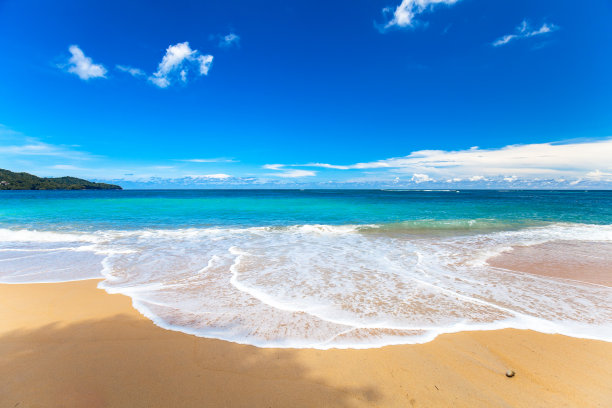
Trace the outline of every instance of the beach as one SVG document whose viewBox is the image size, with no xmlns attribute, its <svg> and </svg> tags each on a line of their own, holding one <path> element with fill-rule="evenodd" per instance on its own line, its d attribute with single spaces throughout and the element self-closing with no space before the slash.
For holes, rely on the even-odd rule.
<svg viewBox="0 0 612 408">
<path fill-rule="evenodd" d="M 0 0 L 0 40 L 4 58 L 0 69 L 0 408 L 612 408 L 612 1 L 562 2 L 429 0 L 237 2 L 219 1 L 56 1 Z"/>
<path fill-rule="evenodd" d="M 262 407 L 421 407 L 444 406 L 469 407 L 606 407 L 612 400 L 609 379 L 612 374 L 612 343 L 513 329 L 445 334 L 428 343 L 359 350 L 268 349 L 197 337 L 160 328 L 134 310 L 129 297 L 109 294 L 97 288 L 97 279 L 74 282 L 14 285 L 0 285 L 0 399 L 2 407 Z M 513 379 L 504 376 L 508 368 L 517 372 Z"/>
<path fill-rule="evenodd" d="M 254 191 L 7 192 L 0 201 L 0 398 L 0 407 L 517 407 L 607 407 L 612 405 L 612 311 L 611 307 L 612 196 L 609 192 L 389 191 Z"/>
</svg>

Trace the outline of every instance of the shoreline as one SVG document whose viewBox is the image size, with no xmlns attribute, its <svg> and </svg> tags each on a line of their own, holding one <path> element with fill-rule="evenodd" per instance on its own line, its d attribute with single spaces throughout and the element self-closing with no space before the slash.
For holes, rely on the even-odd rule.
<svg viewBox="0 0 612 408">
<path fill-rule="evenodd" d="M 72 282 L 0 285 L 0 375 L 7 380 L 0 384 L 0 406 L 142 407 L 183 406 L 246 406 L 250 407 L 315 406 L 345 407 L 432 406 L 582 406 L 591 407 L 606 406 L 612 399 L 607 380 L 612 374 L 612 343 L 513 329 L 444 334 L 425 344 L 390 346 L 373 349 L 283 349 L 261 348 L 189 335 L 160 328 L 133 308 L 129 297 L 97 289 L 98 279 Z M 504 376 L 508 368 L 517 371 L 514 379 Z"/>
</svg>

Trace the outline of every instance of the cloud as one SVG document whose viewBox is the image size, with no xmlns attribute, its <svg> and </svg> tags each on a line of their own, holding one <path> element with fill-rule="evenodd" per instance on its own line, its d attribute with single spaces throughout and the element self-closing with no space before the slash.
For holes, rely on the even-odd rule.
<svg viewBox="0 0 612 408">
<path fill-rule="evenodd" d="M 211 55 L 204 55 L 198 57 L 198 61 L 200 65 L 200 74 L 203 75 L 208 75 L 208 73 L 212 65 L 213 60 L 213 56 Z"/>
<path fill-rule="evenodd" d="M 50 166 L 50 168 L 60 170 L 82 170 L 82 169 L 76 166 L 72 165 L 61 164 L 58 164 Z"/>
<path fill-rule="evenodd" d="M 88 170 L 81 167 L 84 163 L 90 164 L 103 157 L 80 150 L 78 146 L 73 145 L 55 144 L 46 143 L 38 139 L 10 129 L 0 124 L 0 167 L 15 171 L 23 171 L 43 176 L 60 175 L 67 173 L 75 172 L 79 175 Z"/>
<path fill-rule="evenodd" d="M 281 169 L 287 165 L 279 164 L 266 164 L 262 166 L 264 169 L 273 170 L 283 170 Z"/>
<path fill-rule="evenodd" d="M 231 158 L 209 158 L 207 159 L 197 158 L 195 159 L 185 159 L 177 160 L 182 162 L 199 163 L 234 163 L 239 161 Z"/>
<path fill-rule="evenodd" d="M 116 69 L 123 72 L 127 73 L 133 76 L 134 77 L 144 77 L 147 75 L 146 74 L 143 70 L 136 68 L 128 66 L 120 65 L 116 65 Z"/>
<path fill-rule="evenodd" d="M 225 174 L 219 173 L 221 174 L 216 174 L 196 175 L 190 175 L 184 176 L 194 179 L 214 179 L 221 180 L 228 179 L 232 177 L 231 175 Z"/>
<path fill-rule="evenodd" d="M 390 6 L 382 10 L 385 15 L 391 14 L 391 17 L 387 23 L 382 27 L 385 29 L 396 27 L 402 28 L 413 27 L 417 21 L 416 20 L 416 16 L 424 12 L 432 9 L 436 6 L 441 4 L 448 5 L 452 5 L 458 2 L 460 0 L 402 0 L 401 4 L 396 7 L 394 12 Z"/>
<path fill-rule="evenodd" d="M 412 181 L 418 184 L 419 183 L 431 181 L 433 181 L 433 179 L 426 174 L 422 174 L 414 173 L 411 179 L 411 181 Z"/>
<path fill-rule="evenodd" d="M 269 175 L 276 177 L 291 178 L 295 178 L 317 176 L 315 171 L 296 169 L 289 170 L 284 168 L 287 166 L 280 164 L 267 164 L 261 167 L 265 169 L 271 170 L 278 171 L 278 173 L 274 173 Z"/>
<path fill-rule="evenodd" d="M 312 171 L 302 170 L 289 170 L 282 172 L 274 175 L 278 177 L 290 178 L 294 178 L 305 177 L 316 176 L 316 172 Z"/>
<path fill-rule="evenodd" d="M 178 80 L 182 82 L 187 82 L 188 74 L 192 71 L 196 71 L 198 75 L 208 75 L 210 69 L 212 65 L 213 59 L 213 55 L 202 55 L 196 50 L 191 49 L 188 42 L 183 42 L 168 47 L 162 60 L 158 66 L 158 70 L 149 77 L 149 81 L 161 88 L 165 88 Z"/>
<path fill-rule="evenodd" d="M 6 160 L 18 158 L 31 157 L 56 157 L 79 160 L 86 160 L 92 157 L 90 154 L 72 149 L 68 146 L 47 144 L 36 139 L 24 136 L 21 141 L 11 142 L 4 145 L 0 139 L 0 157 Z"/>
<path fill-rule="evenodd" d="M 424 174 L 431 178 L 445 179 L 463 178 L 475 182 L 495 177 L 508 178 L 535 178 L 550 177 L 579 178 L 589 174 L 591 178 L 607 175 L 612 169 L 612 137 L 602 140 L 567 143 L 547 143 L 516 145 L 511 145 L 495 149 L 483 149 L 476 147 L 464 150 L 451 151 L 437 150 L 422 150 L 413 152 L 407 156 L 369 162 L 342 165 L 322 163 L 311 163 L 300 165 L 288 165 L 276 164 L 266 168 L 280 170 L 286 167 L 314 167 L 343 170 L 355 170 L 376 169 L 398 174 L 413 174 L 414 181 L 424 179 Z"/>
<path fill-rule="evenodd" d="M 220 35 L 218 36 L 219 40 L 218 45 L 221 48 L 229 48 L 233 46 L 239 47 L 240 45 L 240 36 L 232 32 L 226 35 Z"/>
<path fill-rule="evenodd" d="M 598 181 L 604 180 L 605 181 L 612 181 L 612 172 L 603 172 L 597 169 L 586 174 L 586 178 L 592 179 Z"/>
<path fill-rule="evenodd" d="M 72 55 L 66 64 L 59 65 L 61 68 L 66 69 L 68 73 L 73 73 L 83 80 L 88 80 L 92 78 L 106 78 L 107 69 L 102 65 L 93 63 L 92 59 L 86 56 L 80 48 L 76 45 L 71 45 L 68 50 Z"/>
<path fill-rule="evenodd" d="M 501 37 L 494 41 L 492 44 L 495 47 L 503 46 L 515 40 L 524 39 L 537 36 L 548 34 L 558 29 L 557 25 L 544 23 L 540 28 L 536 29 L 532 29 L 527 21 L 523 20 L 515 29 L 515 34 L 508 34 Z"/>
</svg>

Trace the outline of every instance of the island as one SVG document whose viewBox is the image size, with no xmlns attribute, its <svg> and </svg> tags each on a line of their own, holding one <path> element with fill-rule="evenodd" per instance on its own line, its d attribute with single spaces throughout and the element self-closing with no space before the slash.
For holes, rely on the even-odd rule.
<svg viewBox="0 0 612 408">
<path fill-rule="evenodd" d="M 0 169 L 0 190 L 122 190 L 120 186 L 111 184 L 92 182 L 83 179 L 72 177 L 60 177 L 54 178 L 40 177 L 24 172 L 18 173 L 3 169 Z"/>
</svg>

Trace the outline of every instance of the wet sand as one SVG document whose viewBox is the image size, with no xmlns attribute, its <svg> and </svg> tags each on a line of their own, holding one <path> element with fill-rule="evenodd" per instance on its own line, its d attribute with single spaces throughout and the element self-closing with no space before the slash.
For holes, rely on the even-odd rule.
<svg viewBox="0 0 612 408">
<path fill-rule="evenodd" d="M 517 272 L 524 272 L 549 277 L 554 277 L 574 280 L 608 286 L 612 286 L 612 244 L 604 242 L 553 241 L 544 244 L 529 246 L 515 246 L 512 251 L 506 252 L 488 260 L 488 265 Z"/>
<path fill-rule="evenodd" d="M 0 286 L 0 407 L 384 407 L 604 407 L 612 405 L 612 343 L 510 329 L 442 335 L 428 344 L 387 347 L 365 350 L 263 349 L 216 340 L 200 338 L 159 328 L 134 310 L 128 297 L 108 294 L 96 288 L 97 281 Z M 518 374 L 513 378 L 506 378 L 505 373 L 511 367 Z"/>
</svg>

